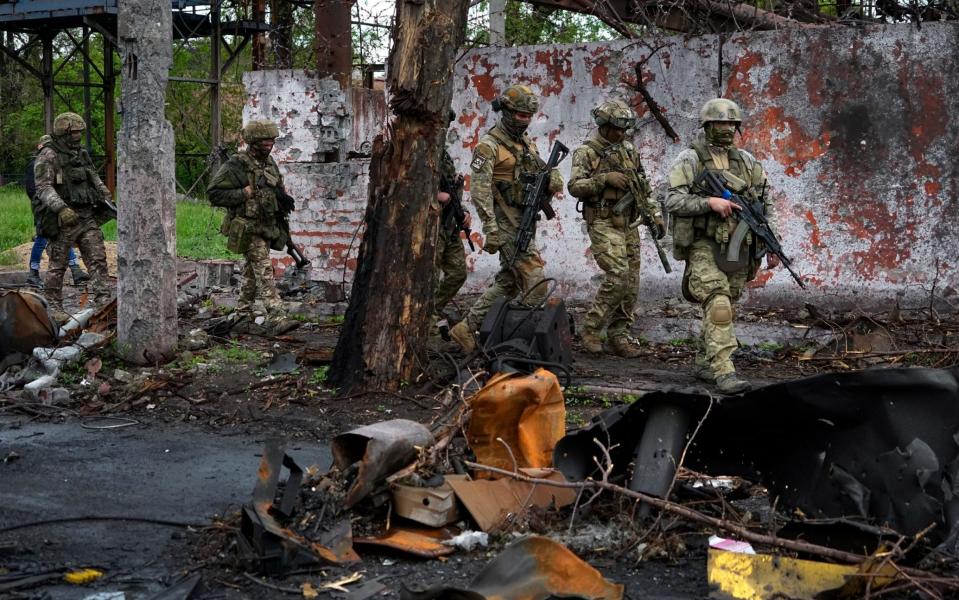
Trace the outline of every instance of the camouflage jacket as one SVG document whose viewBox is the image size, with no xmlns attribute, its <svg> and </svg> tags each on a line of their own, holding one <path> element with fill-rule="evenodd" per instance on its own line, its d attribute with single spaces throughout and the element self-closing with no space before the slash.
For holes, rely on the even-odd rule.
<svg viewBox="0 0 959 600">
<path fill-rule="evenodd" d="M 606 185 L 606 174 L 611 172 L 636 173 L 639 177 L 644 194 L 644 198 L 639 198 L 654 216 L 661 217 L 661 210 L 658 203 L 653 200 L 647 176 L 642 166 L 638 153 L 632 143 L 625 141 L 620 144 L 613 144 L 604 138 L 598 132 L 573 152 L 572 166 L 568 188 L 571 195 L 594 207 L 613 206 L 626 192 Z"/>
<path fill-rule="evenodd" d="M 729 241 L 729 237 L 738 224 L 735 214 L 724 219 L 710 209 L 707 196 L 692 189 L 694 180 L 706 169 L 714 170 L 722 174 L 734 192 L 753 200 L 761 199 L 771 227 L 776 234 L 775 209 L 769 191 L 766 175 L 759 161 L 747 151 L 735 148 L 716 153 L 701 140 L 692 144 L 690 148 L 680 153 L 671 166 L 668 177 L 669 188 L 666 199 L 666 209 L 673 217 L 671 224 L 673 232 L 674 254 L 678 259 L 685 259 L 687 248 L 697 239 L 710 239 L 723 246 Z M 747 243 L 751 243 L 751 234 L 747 239 Z M 738 182 L 735 186 L 730 182 Z"/>
<path fill-rule="evenodd" d="M 521 141 L 514 141 L 505 130 L 497 124 L 483 136 L 474 150 L 471 165 L 470 196 L 483 224 L 484 231 L 487 235 L 499 229 L 493 204 L 499 203 L 501 213 L 515 225 L 520 221 L 523 196 L 522 175 L 531 175 L 540 171 L 545 165 L 535 145 L 525 133 Z M 562 177 L 555 168 L 550 174 L 551 189 L 562 189 Z"/>
<path fill-rule="evenodd" d="M 220 232 L 229 231 L 230 222 L 239 216 L 254 222 L 254 234 L 272 242 L 273 249 L 282 249 L 287 233 L 280 222 L 284 217 L 279 211 L 276 191 L 283 188 L 283 180 L 276 162 L 271 156 L 265 161 L 258 161 L 247 152 L 241 152 L 234 155 L 217 170 L 207 189 L 208 197 L 212 205 L 228 209 Z M 249 184 L 255 191 L 252 198 L 247 198 L 243 190 Z"/>
<path fill-rule="evenodd" d="M 51 142 L 43 147 L 37 154 L 34 165 L 34 176 L 36 188 L 35 196 L 37 225 L 43 235 L 49 237 L 55 237 L 59 231 L 56 215 L 67 206 L 76 212 L 81 221 L 89 220 L 91 227 L 100 225 L 98 220 L 104 213 L 103 199 L 111 199 L 111 194 L 97 173 L 86 149 L 73 150 L 56 142 Z"/>
</svg>

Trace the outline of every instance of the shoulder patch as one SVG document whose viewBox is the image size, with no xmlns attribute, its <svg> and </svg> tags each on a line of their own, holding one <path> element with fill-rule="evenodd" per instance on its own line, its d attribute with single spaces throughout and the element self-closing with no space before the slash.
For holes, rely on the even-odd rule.
<svg viewBox="0 0 959 600">
<path fill-rule="evenodd" d="M 495 157 L 496 152 L 495 148 L 491 147 L 488 142 L 484 141 L 478 144 L 474 150 L 472 161 L 470 165 L 472 170 L 481 170 L 489 161 Z"/>
</svg>

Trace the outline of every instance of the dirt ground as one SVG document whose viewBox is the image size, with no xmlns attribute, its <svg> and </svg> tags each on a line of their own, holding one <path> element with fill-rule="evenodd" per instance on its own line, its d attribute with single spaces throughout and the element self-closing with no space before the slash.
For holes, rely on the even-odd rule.
<svg viewBox="0 0 959 600">
<path fill-rule="evenodd" d="M 322 472 L 330 466 L 329 439 L 358 426 L 399 417 L 428 423 L 442 408 L 437 399 L 446 382 L 416 382 L 395 393 L 373 393 L 341 397 L 325 385 L 326 372 L 342 319 L 321 315 L 342 312 L 343 305 L 321 306 L 299 297 L 293 307 L 301 326 L 280 337 L 234 334 L 182 352 L 173 363 L 141 370 L 118 362 L 109 341 L 95 353 L 99 368 L 84 360 L 60 374 L 60 383 L 70 391 L 70 400 L 54 407 L 31 402 L 20 392 L 0 393 L 0 554 L 0 585 L 26 575 L 57 574 L 70 567 L 100 567 L 107 576 L 86 586 L 69 585 L 56 578 L 0 594 L 0 598 L 95 598 L 94 593 L 124 591 L 124 598 L 148 598 L 185 574 L 202 573 L 202 590 L 193 598 L 291 598 L 304 581 L 318 586 L 358 571 L 362 582 L 379 579 L 387 587 L 380 595 L 396 598 L 401 584 L 464 585 L 516 534 L 538 532 L 580 537 L 569 545 L 610 579 L 625 584 L 631 598 L 704 598 L 710 593 L 706 581 L 706 540 L 709 534 L 700 527 L 671 523 L 655 539 L 618 535 L 631 527 L 621 519 L 631 509 L 610 503 L 581 516 L 571 528 L 569 511 L 547 516 L 534 526 L 494 537 L 490 547 L 430 561 L 362 549 L 360 566 L 318 568 L 256 583 L 243 573 L 231 552 L 239 505 L 249 501 L 260 453 L 267 439 L 283 438 L 296 461 Z M 957 361 L 956 326 L 939 315 L 913 313 L 831 315 L 809 307 L 796 311 L 745 310 L 740 320 L 745 345 L 734 357 L 742 375 L 759 385 L 828 371 L 901 364 L 944 366 Z M 583 425 L 602 410 L 650 390 L 702 386 L 689 372 L 696 348 L 684 331 L 696 331 L 696 314 L 688 308 L 669 303 L 646 310 L 635 333 L 647 339 L 648 354 L 635 360 L 575 353 L 573 380 L 565 394 L 568 430 Z M 213 291 L 181 307 L 180 336 L 184 342 L 210 318 L 229 311 L 230 293 Z M 40 520 L 82 518 L 17 528 Z M 142 520 L 106 520 L 101 517 L 132 517 Z M 443 372 L 445 359 L 437 358 L 437 372 Z M 330 595 L 362 600 L 333 590 Z"/>
</svg>

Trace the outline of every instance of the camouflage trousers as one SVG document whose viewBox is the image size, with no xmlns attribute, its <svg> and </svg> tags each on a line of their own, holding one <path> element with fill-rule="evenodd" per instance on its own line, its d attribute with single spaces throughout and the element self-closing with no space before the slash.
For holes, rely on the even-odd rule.
<svg viewBox="0 0 959 600">
<path fill-rule="evenodd" d="M 543 268 L 544 264 L 535 246 L 535 235 L 526 251 L 519 255 L 511 269 L 510 262 L 516 251 L 515 242 L 518 228 L 502 214 L 499 206 L 495 206 L 499 234 L 504 241 L 498 253 L 500 268 L 491 285 L 471 307 L 466 319 L 471 331 L 477 331 L 487 313 L 496 300 L 505 297 L 511 299 L 521 293 L 526 294 L 525 303 L 534 306 L 545 300 L 548 285 L 544 284 L 538 285 L 545 277 Z"/>
<path fill-rule="evenodd" d="M 735 368 L 731 360 L 731 355 L 739 345 L 734 330 L 734 317 L 733 302 L 740 298 L 748 276 L 748 269 L 729 273 L 724 272 L 717 267 L 714 253 L 717 243 L 703 239 L 694 242 L 690 248 L 684 275 L 684 282 L 691 296 L 702 306 L 704 314 L 701 331 L 701 344 L 705 354 L 705 362 L 716 376 L 734 372 Z"/>
<path fill-rule="evenodd" d="M 81 213 L 79 222 L 70 228 L 61 228 L 57 236 L 50 238 L 47 250 L 49 255 L 49 264 L 44 283 L 44 295 L 52 307 L 62 311 L 62 285 L 71 247 L 75 246 L 79 248 L 83 260 L 90 274 L 89 288 L 93 295 L 93 304 L 103 304 L 111 295 L 108 280 L 108 269 L 103 234 L 100 228 L 91 216 L 86 216 Z"/>
<path fill-rule="evenodd" d="M 464 284 L 467 278 L 466 256 L 463 244 L 458 235 L 453 237 L 440 230 L 435 247 L 433 276 L 434 296 L 434 315 L 439 315 Z"/>
<path fill-rule="evenodd" d="M 244 255 L 246 260 L 243 272 L 243 279 L 237 311 L 250 310 L 256 301 L 260 300 L 268 311 L 274 311 L 282 305 L 276 287 L 272 262 L 270 256 L 270 241 L 254 234 L 251 238 L 249 246 Z"/>
<path fill-rule="evenodd" d="M 584 326 L 590 332 L 598 336 L 606 326 L 609 339 L 629 335 L 634 321 L 634 311 L 638 295 L 640 268 L 640 239 L 638 229 L 627 224 L 618 226 L 614 225 L 611 219 L 597 218 L 588 228 L 593 257 L 603 272 L 602 280 L 593 302 L 586 315 Z"/>
</svg>

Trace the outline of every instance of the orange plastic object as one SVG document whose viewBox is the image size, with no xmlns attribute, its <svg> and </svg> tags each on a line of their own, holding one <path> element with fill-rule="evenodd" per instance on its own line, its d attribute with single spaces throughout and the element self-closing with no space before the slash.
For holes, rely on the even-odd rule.
<svg viewBox="0 0 959 600">
<path fill-rule="evenodd" d="M 514 469 L 514 463 L 504 442 L 509 446 L 516 460 L 516 467 L 548 468 L 552 466 L 553 448 L 565 434 L 565 403 L 558 380 L 554 374 L 544 369 L 540 369 L 531 375 L 509 374 L 503 373 L 494 375 L 486 385 L 468 401 L 473 409 L 468 432 L 469 443 L 479 463 L 510 470 Z M 498 478 L 488 473 L 479 473 L 477 477 Z"/>
</svg>

